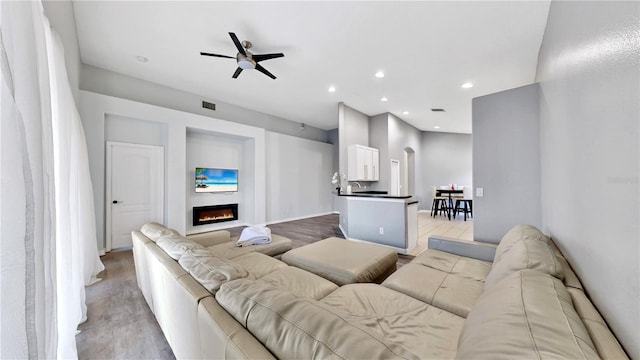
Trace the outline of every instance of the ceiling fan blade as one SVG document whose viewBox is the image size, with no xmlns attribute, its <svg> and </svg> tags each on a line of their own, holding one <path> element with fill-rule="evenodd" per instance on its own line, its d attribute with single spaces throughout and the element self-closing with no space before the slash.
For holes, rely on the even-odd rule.
<svg viewBox="0 0 640 360">
<path fill-rule="evenodd" d="M 224 55 L 209 53 L 200 52 L 201 55 L 206 56 L 210 56 L 224 58 L 228 58 L 235 59 L 235 57 L 228 56 Z"/>
<path fill-rule="evenodd" d="M 236 71 L 234 73 L 232 77 L 233 78 L 237 78 L 243 70 L 242 68 L 238 67 Z"/>
<path fill-rule="evenodd" d="M 276 79 L 276 77 L 259 64 L 256 63 L 255 69 L 272 78 L 272 79 Z"/>
<path fill-rule="evenodd" d="M 229 34 L 236 47 L 241 54 L 245 56 L 246 56 L 246 53 L 242 45 L 238 39 L 235 33 L 231 32 L 229 32 Z"/>
<path fill-rule="evenodd" d="M 252 57 L 254 61 L 258 62 L 271 59 L 277 58 L 284 57 L 284 54 L 282 53 L 273 53 L 271 54 L 254 54 L 253 57 Z"/>
</svg>

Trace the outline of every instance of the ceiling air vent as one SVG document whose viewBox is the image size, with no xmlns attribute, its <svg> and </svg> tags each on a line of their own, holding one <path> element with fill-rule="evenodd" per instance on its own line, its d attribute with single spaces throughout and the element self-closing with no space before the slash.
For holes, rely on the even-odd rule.
<svg viewBox="0 0 640 360">
<path fill-rule="evenodd" d="M 216 108 L 216 105 L 213 103 L 208 102 L 206 101 L 202 101 L 202 107 L 206 109 L 214 110 L 215 112 Z"/>
<path fill-rule="evenodd" d="M 431 111 L 434 112 L 445 112 L 445 110 L 441 108 L 432 108 Z"/>
</svg>

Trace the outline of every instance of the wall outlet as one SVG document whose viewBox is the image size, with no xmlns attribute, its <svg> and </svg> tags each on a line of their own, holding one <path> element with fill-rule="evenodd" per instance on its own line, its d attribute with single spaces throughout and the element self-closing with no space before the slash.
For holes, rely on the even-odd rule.
<svg viewBox="0 0 640 360">
<path fill-rule="evenodd" d="M 379 228 L 379 233 L 380 235 L 384 235 L 384 228 L 382 227 Z"/>
<path fill-rule="evenodd" d="M 476 189 L 476 197 L 483 197 L 484 195 L 484 189 L 480 187 L 479 187 L 477 188 Z"/>
</svg>

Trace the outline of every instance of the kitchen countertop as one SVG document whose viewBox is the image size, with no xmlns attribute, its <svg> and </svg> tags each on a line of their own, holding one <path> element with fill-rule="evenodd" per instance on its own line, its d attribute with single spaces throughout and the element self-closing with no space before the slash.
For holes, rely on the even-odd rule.
<svg viewBox="0 0 640 360">
<path fill-rule="evenodd" d="M 353 192 L 349 194 L 340 193 L 336 195 L 339 195 L 337 196 L 354 197 L 369 197 L 378 198 L 397 199 L 408 199 L 412 197 L 411 195 L 398 196 L 380 193 L 361 193 Z"/>
</svg>

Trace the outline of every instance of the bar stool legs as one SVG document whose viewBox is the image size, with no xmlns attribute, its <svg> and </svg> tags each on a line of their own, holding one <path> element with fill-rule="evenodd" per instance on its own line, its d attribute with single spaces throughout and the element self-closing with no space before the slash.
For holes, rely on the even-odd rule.
<svg viewBox="0 0 640 360">
<path fill-rule="evenodd" d="M 473 217 L 472 204 L 472 200 L 468 199 L 458 199 L 460 200 L 456 200 L 456 202 L 454 210 L 454 219 L 457 215 L 458 211 L 462 211 L 464 214 L 464 221 L 468 220 L 467 219 L 467 214 L 470 214 L 470 217 Z"/>
</svg>

